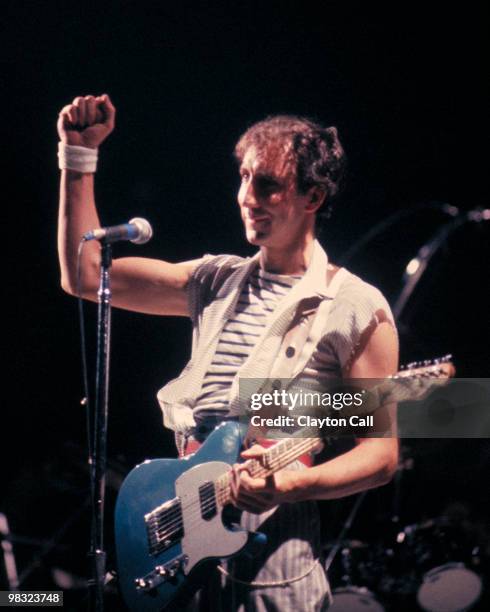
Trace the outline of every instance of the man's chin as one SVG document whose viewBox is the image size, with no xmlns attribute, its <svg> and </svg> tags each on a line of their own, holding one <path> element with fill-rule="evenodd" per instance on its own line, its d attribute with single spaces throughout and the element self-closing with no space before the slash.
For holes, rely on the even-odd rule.
<svg viewBox="0 0 490 612">
<path fill-rule="evenodd" d="M 270 236 L 268 232 L 262 232 L 254 230 L 246 230 L 246 238 L 249 243 L 256 246 L 265 246 Z"/>
</svg>

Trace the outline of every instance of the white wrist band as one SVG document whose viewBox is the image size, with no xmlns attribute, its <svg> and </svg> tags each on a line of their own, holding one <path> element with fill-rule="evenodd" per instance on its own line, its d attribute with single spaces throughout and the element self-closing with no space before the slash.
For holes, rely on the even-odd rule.
<svg viewBox="0 0 490 612">
<path fill-rule="evenodd" d="M 58 146 L 58 154 L 59 168 L 73 170 L 83 173 L 94 173 L 96 170 L 98 155 L 98 149 L 94 149 L 81 146 L 69 145 L 59 141 Z"/>
</svg>

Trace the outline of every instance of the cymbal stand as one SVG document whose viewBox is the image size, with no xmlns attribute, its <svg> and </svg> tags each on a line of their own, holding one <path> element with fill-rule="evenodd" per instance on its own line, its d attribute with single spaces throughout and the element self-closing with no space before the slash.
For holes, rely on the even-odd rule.
<svg viewBox="0 0 490 612">
<path fill-rule="evenodd" d="M 368 490 L 366 490 L 359 494 L 337 538 L 326 559 L 324 567 L 327 573 L 334 559 L 337 554 L 346 535 L 350 529 L 359 510 L 367 494 Z"/>
</svg>

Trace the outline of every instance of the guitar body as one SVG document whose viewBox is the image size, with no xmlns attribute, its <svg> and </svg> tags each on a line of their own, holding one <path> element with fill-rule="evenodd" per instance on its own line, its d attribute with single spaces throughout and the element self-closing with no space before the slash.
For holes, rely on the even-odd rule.
<svg viewBox="0 0 490 612">
<path fill-rule="evenodd" d="M 133 612 L 157 612 L 172 603 L 174 609 L 182 609 L 185 598 L 193 592 L 201 574 L 206 574 L 206 562 L 235 555 L 243 549 L 253 535 L 240 528 L 227 526 L 223 521 L 223 508 L 230 508 L 230 479 L 228 474 L 232 464 L 238 461 L 247 426 L 236 422 L 224 422 L 215 429 L 196 453 L 183 459 L 159 459 L 145 462 L 133 469 L 123 483 L 117 500 L 115 523 L 119 581 L 124 600 Z M 423 367 L 411 367 L 398 373 L 379 385 L 378 394 L 386 402 L 420 398 L 434 385 L 442 384 L 456 372 L 447 357 L 431 362 L 424 362 Z M 288 465 L 295 459 L 314 449 L 319 441 L 309 428 L 301 435 L 284 438 L 261 455 L 260 459 L 247 460 L 247 470 L 252 477 L 266 477 Z M 372 412 L 372 405 L 365 410 Z"/>
<path fill-rule="evenodd" d="M 225 526 L 219 506 L 215 503 L 209 484 L 230 470 L 231 464 L 238 462 L 244 433 L 243 426 L 235 422 L 225 422 L 216 428 L 196 453 L 183 459 L 159 459 L 146 461 L 134 468 L 126 478 L 119 492 L 116 507 L 115 528 L 119 583 L 124 599 L 130 610 L 141 612 L 162 610 L 182 592 L 195 590 L 193 576 L 198 575 L 205 559 L 227 557 L 240 551 L 247 544 L 248 532 Z"/>
</svg>

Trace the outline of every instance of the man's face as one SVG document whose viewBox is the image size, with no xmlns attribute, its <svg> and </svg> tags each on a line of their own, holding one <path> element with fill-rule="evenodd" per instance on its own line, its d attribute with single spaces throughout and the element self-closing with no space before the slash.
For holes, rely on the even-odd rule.
<svg viewBox="0 0 490 612">
<path fill-rule="evenodd" d="M 313 221 L 312 212 L 308 210 L 309 197 L 297 193 L 295 170 L 286 153 L 278 147 L 271 147 L 258 151 L 253 146 L 246 150 L 240 169 L 241 184 L 238 194 L 238 201 L 247 239 L 251 244 L 275 248 L 286 248 L 293 245 L 302 239 Z"/>
</svg>

